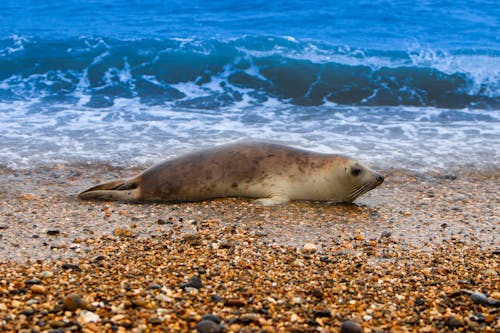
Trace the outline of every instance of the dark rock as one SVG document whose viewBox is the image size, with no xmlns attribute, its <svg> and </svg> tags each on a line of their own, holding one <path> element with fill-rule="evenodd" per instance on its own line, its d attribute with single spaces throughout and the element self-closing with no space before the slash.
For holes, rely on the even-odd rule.
<svg viewBox="0 0 500 333">
<path fill-rule="evenodd" d="M 162 285 L 154 283 L 152 284 L 147 288 L 149 289 L 153 289 L 153 290 L 157 289 L 161 289 L 162 287 Z"/>
<path fill-rule="evenodd" d="M 319 299 L 322 299 L 323 298 L 323 294 L 321 290 L 317 289 L 315 289 L 311 291 L 311 294 L 315 297 Z"/>
<path fill-rule="evenodd" d="M 332 316 L 330 311 L 328 310 L 324 310 L 320 311 L 313 311 L 313 314 L 314 318 L 331 318 Z"/>
<path fill-rule="evenodd" d="M 471 294 L 471 297 L 474 302 L 479 304 L 484 305 L 495 307 L 500 307 L 500 300 L 492 299 L 488 298 L 485 294 L 479 292 L 475 292 Z"/>
<path fill-rule="evenodd" d="M 340 332 L 343 333 L 362 333 L 362 329 L 361 328 L 358 324 L 351 320 L 347 320 L 343 321 L 340 328 Z"/>
<path fill-rule="evenodd" d="M 26 285 L 30 285 L 41 284 L 41 280 L 37 279 L 31 279 L 25 282 Z"/>
<path fill-rule="evenodd" d="M 23 314 L 27 316 L 30 316 L 35 314 L 38 313 L 38 310 L 34 309 L 27 309 L 29 310 L 22 311 L 22 315 Z"/>
<path fill-rule="evenodd" d="M 194 288 L 199 289 L 203 288 L 203 284 L 201 278 L 198 276 L 192 276 L 189 281 L 181 284 L 181 288 Z"/>
<path fill-rule="evenodd" d="M 382 232 L 381 237 L 383 238 L 387 238 L 391 237 L 392 233 L 391 231 L 386 230 Z"/>
<path fill-rule="evenodd" d="M 70 270 L 81 272 L 82 270 L 78 265 L 70 264 L 66 263 L 62 265 L 62 268 L 65 269 L 72 269 Z"/>
<path fill-rule="evenodd" d="M 210 301 L 214 302 L 215 303 L 224 302 L 223 296 L 222 298 L 220 295 L 214 294 L 210 296 Z"/>
<path fill-rule="evenodd" d="M 58 230 L 48 230 L 46 233 L 51 236 L 58 235 L 60 234 L 60 231 Z"/>
<path fill-rule="evenodd" d="M 197 332 L 202 333 L 218 333 L 222 332 L 222 327 L 218 324 L 210 320 L 201 320 L 196 326 L 196 328 Z"/>
<path fill-rule="evenodd" d="M 18 288 L 16 289 L 11 290 L 10 289 L 9 294 L 13 295 L 17 295 L 26 294 L 27 290 L 24 288 Z"/>
<path fill-rule="evenodd" d="M 473 321 L 480 323 L 485 322 L 485 316 L 481 313 L 478 313 L 474 314 L 469 318 Z"/>
<path fill-rule="evenodd" d="M 208 320 L 212 321 L 217 324 L 220 324 L 221 322 L 221 320 L 219 316 L 212 314 L 207 314 L 203 316 L 202 315 L 201 321 L 204 320 Z"/>
<path fill-rule="evenodd" d="M 425 300 L 420 298 L 417 298 L 414 303 L 415 306 L 420 306 L 425 304 Z"/>
</svg>

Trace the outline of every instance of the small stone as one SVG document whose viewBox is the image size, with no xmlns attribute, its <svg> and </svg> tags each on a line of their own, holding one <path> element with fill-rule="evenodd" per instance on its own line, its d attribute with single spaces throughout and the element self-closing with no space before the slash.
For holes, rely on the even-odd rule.
<svg viewBox="0 0 500 333">
<path fill-rule="evenodd" d="M 316 253 L 318 249 L 316 245 L 312 243 L 305 243 L 303 247 L 303 252 L 306 253 Z"/>
<path fill-rule="evenodd" d="M 38 312 L 38 310 L 34 309 L 27 309 L 29 310 L 22 311 L 22 314 L 27 316 L 31 316 Z"/>
<path fill-rule="evenodd" d="M 324 310 L 320 311 L 313 311 L 313 314 L 314 318 L 331 318 L 332 316 L 330 311 L 328 310 Z"/>
<path fill-rule="evenodd" d="M 188 244 L 192 246 L 197 246 L 202 245 L 202 240 L 200 234 L 196 233 L 192 234 L 188 234 L 184 235 L 183 240 L 186 244 Z"/>
<path fill-rule="evenodd" d="M 30 285 L 41 284 L 41 280 L 37 279 L 31 279 L 25 282 L 26 285 Z"/>
<path fill-rule="evenodd" d="M 242 315 L 239 319 L 244 325 L 248 325 L 252 323 L 258 323 L 259 319 L 259 315 L 255 313 L 249 313 Z"/>
<path fill-rule="evenodd" d="M 91 322 L 95 323 L 99 321 L 99 315 L 91 311 L 83 310 L 80 313 L 78 320 L 80 324 L 84 324 L 91 323 Z"/>
<path fill-rule="evenodd" d="M 7 309 L 8 309 L 6 305 L 2 303 L 0 303 L 0 311 L 7 311 Z"/>
<path fill-rule="evenodd" d="M 243 307 L 247 304 L 246 303 L 244 300 L 236 298 L 230 298 L 226 300 L 225 303 L 226 306 L 235 307 Z"/>
<path fill-rule="evenodd" d="M 463 327 L 465 324 L 463 317 L 459 315 L 452 315 L 447 319 L 447 323 L 450 328 L 454 328 Z"/>
<path fill-rule="evenodd" d="M 143 308 L 147 306 L 147 301 L 142 298 L 139 297 L 134 299 L 131 302 L 134 307 Z"/>
<path fill-rule="evenodd" d="M 220 324 L 221 322 L 221 320 L 219 316 L 212 314 L 207 314 L 203 316 L 202 315 L 201 320 L 210 320 L 216 323 L 216 324 Z"/>
<path fill-rule="evenodd" d="M 80 272 L 83 270 L 77 265 L 66 263 L 61 266 L 64 269 L 70 269 L 74 271 Z"/>
<path fill-rule="evenodd" d="M 63 301 L 63 306 L 65 310 L 74 311 L 77 309 L 85 309 L 87 305 L 85 300 L 78 294 L 74 293 L 73 293 L 66 296 Z"/>
<path fill-rule="evenodd" d="M 153 290 L 157 289 L 161 289 L 162 287 L 162 285 L 154 283 L 150 285 L 148 289 L 153 289 Z"/>
<path fill-rule="evenodd" d="M 473 321 L 480 323 L 485 321 L 485 316 L 481 313 L 475 313 L 477 314 L 473 314 L 470 319 Z"/>
<path fill-rule="evenodd" d="M 40 198 L 40 197 L 34 194 L 30 193 L 25 193 L 21 195 L 21 199 L 24 200 L 39 200 Z"/>
<path fill-rule="evenodd" d="M 60 231 L 58 230 L 49 230 L 45 233 L 47 233 L 47 235 L 52 236 L 59 235 L 60 233 Z"/>
<path fill-rule="evenodd" d="M 66 326 L 66 325 L 63 321 L 59 320 L 54 320 L 49 323 L 49 325 L 53 328 L 61 328 Z"/>
<path fill-rule="evenodd" d="M 359 233 L 357 233 L 354 237 L 355 240 L 359 240 L 360 241 L 364 240 L 364 236 Z"/>
<path fill-rule="evenodd" d="M 361 328 L 358 324 L 351 320 L 347 320 L 343 321 L 340 328 L 340 332 L 343 333 L 360 333 L 362 332 Z"/>
<path fill-rule="evenodd" d="M 363 318 L 364 321 L 368 321 L 372 320 L 373 317 L 369 315 L 364 315 Z"/>
<path fill-rule="evenodd" d="M 152 317 L 148 319 L 148 323 L 152 324 L 153 325 L 159 325 L 163 323 L 161 322 L 163 322 L 161 318 L 156 317 Z"/>
<path fill-rule="evenodd" d="M 39 276 L 40 276 L 41 279 L 47 279 L 53 277 L 53 272 L 49 271 L 44 271 L 42 272 L 41 272 Z"/>
<path fill-rule="evenodd" d="M 36 284 L 35 284 L 31 286 L 31 291 L 36 294 L 44 294 L 46 291 L 46 287 L 42 285 Z"/>
<path fill-rule="evenodd" d="M 302 297 L 298 296 L 294 296 L 291 300 L 290 303 L 293 305 L 297 304 L 301 304 L 304 303 L 304 299 Z"/>
<path fill-rule="evenodd" d="M 196 326 L 196 328 L 197 332 L 202 333 L 218 333 L 222 332 L 222 329 L 220 325 L 210 320 L 201 320 Z"/>
<path fill-rule="evenodd" d="M 214 294 L 210 296 L 210 301 L 215 303 L 224 302 L 223 296 L 222 298 L 220 295 Z"/>
<path fill-rule="evenodd" d="M 189 281 L 181 284 L 181 288 L 185 289 L 186 288 L 194 288 L 199 289 L 203 288 L 203 284 L 201 278 L 198 276 L 192 276 Z"/>
</svg>

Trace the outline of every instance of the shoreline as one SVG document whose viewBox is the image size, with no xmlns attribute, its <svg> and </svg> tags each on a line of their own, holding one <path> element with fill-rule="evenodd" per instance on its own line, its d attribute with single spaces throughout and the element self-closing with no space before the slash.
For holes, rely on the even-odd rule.
<svg viewBox="0 0 500 333">
<path fill-rule="evenodd" d="M 339 332 L 342 320 L 349 319 L 370 332 L 418 330 L 424 332 L 463 330 L 493 332 L 500 327 L 498 308 L 476 304 L 464 290 L 486 293 L 494 299 L 500 298 L 498 272 L 500 247 L 498 222 L 500 197 L 494 185 L 500 178 L 500 171 L 469 170 L 457 174 L 417 173 L 391 169 L 385 183 L 357 200 L 355 205 L 334 205 L 312 202 L 297 202 L 270 208 L 253 206 L 250 199 L 231 198 L 180 204 L 131 204 L 112 202 L 79 201 L 76 195 L 81 189 L 103 180 L 134 175 L 139 169 L 124 169 L 107 166 L 55 165 L 50 167 L 27 170 L 0 169 L 0 218 L 0 330 L 9 331 L 28 329 L 48 330 L 119 331 L 193 331 L 204 315 L 211 313 L 220 317 L 225 332 Z M 86 305 L 72 309 L 64 308 L 64 298 L 73 293 L 79 294 Z M 194 275 L 202 279 L 202 288 L 182 285 L 191 282 Z M 478 312 L 486 319 L 477 320 Z"/>
<path fill-rule="evenodd" d="M 193 203 L 128 203 L 79 200 L 76 196 L 82 189 L 108 179 L 128 177 L 137 173 L 142 169 L 126 169 L 103 165 L 92 166 L 80 165 L 55 165 L 51 167 L 28 170 L 0 169 L 0 182 L 4 184 L 0 191 L 0 214 L 4 221 L 0 225 L 0 263 L 8 260 L 21 261 L 29 259 L 63 258 L 67 256 L 85 256 L 85 251 L 77 252 L 70 249 L 75 239 L 92 238 L 119 233 L 118 229 L 131 229 L 139 237 L 147 238 L 158 233 L 171 232 L 172 228 L 184 228 L 186 232 L 195 230 L 196 224 L 208 219 L 216 219 L 222 226 L 245 224 L 249 229 L 260 230 L 263 240 L 269 244 L 300 247 L 305 243 L 314 243 L 325 248 L 357 235 L 367 239 L 378 239 L 380 235 L 390 233 L 392 238 L 405 246 L 431 250 L 445 240 L 454 240 L 487 248 L 500 248 L 500 241 L 495 237 L 500 227 L 495 217 L 500 216 L 499 196 L 494 185 L 500 177 L 499 169 L 481 173 L 478 169 L 465 171 L 460 174 L 416 173 L 403 170 L 390 170 L 383 173 L 387 175 L 384 184 L 357 199 L 353 205 L 312 202 L 292 202 L 286 205 L 269 208 L 251 205 L 252 199 L 238 198 L 225 198 Z M 163 225 L 157 221 L 166 221 Z"/>
</svg>

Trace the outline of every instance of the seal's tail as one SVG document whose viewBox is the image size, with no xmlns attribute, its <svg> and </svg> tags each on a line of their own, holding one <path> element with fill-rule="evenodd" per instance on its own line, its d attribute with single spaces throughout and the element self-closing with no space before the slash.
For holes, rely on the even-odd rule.
<svg viewBox="0 0 500 333">
<path fill-rule="evenodd" d="M 120 179 L 102 183 L 87 189 L 78 194 L 78 198 L 87 200 L 90 199 L 110 200 L 127 201 L 131 201 L 138 200 L 140 195 L 140 191 L 138 187 L 138 183 L 133 179 Z"/>
</svg>

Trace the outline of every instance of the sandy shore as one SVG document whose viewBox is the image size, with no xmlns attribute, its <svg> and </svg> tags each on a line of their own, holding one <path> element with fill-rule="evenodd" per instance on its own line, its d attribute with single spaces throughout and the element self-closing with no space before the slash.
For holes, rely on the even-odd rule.
<svg viewBox="0 0 500 333">
<path fill-rule="evenodd" d="M 226 332 L 338 332 L 344 319 L 352 319 L 352 333 L 359 327 L 368 332 L 400 331 L 423 332 L 450 331 L 500 332 L 500 315 L 494 299 L 500 298 L 499 260 L 500 248 L 499 171 L 478 172 L 468 171 L 447 174 L 415 173 L 392 170 L 382 186 L 359 199 L 354 206 L 299 202 L 271 208 L 252 206 L 250 200 L 226 199 L 184 204 L 133 204 L 78 201 L 76 192 L 102 180 L 133 175 L 136 171 L 106 167 L 60 166 L 21 171 L 0 169 L 0 328 L 5 331 L 137 331 L 187 331 L 216 332 L 222 329 Z M 470 292 L 481 292 L 490 297 L 482 305 L 471 299 Z M 218 316 L 221 324 L 201 319 L 207 314 Z"/>
</svg>

